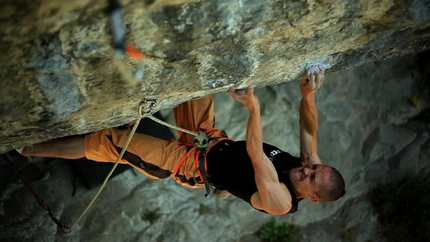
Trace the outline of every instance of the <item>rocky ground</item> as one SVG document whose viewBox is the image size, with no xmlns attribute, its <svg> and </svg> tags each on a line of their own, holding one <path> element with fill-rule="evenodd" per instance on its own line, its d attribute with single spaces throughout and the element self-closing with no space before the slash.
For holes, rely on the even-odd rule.
<svg viewBox="0 0 430 242">
<path fill-rule="evenodd" d="M 378 182 L 385 182 L 400 179 L 407 174 L 416 173 L 428 175 L 430 171 L 429 119 L 420 118 L 429 107 L 429 89 L 418 65 L 423 62 L 414 55 L 369 64 L 336 73 L 327 73 L 323 86 L 317 93 L 320 123 L 318 137 L 319 145 L 318 149 L 322 161 L 339 169 L 347 181 L 347 193 L 345 197 L 334 203 L 313 203 L 306 201 L 301 202 L 298 212 L 294 215 L 276 216 L 279 222 L 290 222 L 299 226 L 302 231 L 301 241 L 381 241 L 376 235 L 376 215 L 366 194 Z M 222 200 L 215 197 L 204 198 L 204 190 L 192 190 L 178 186 L 171 178 L 161 181 L 150 180 L 139 173 L 129 169 L 111 179 L 93 206 L 69 235 L 65 235 L 54 223 L 15 176 L 7 163 L 0 161 L 0 241 L 235 241 L 259 241 L 255 233 L 262 225 L 270 221 L 272 216 L 255 211 L 246 204 L 232 197 Z M 42 158 L 34 159 L 33 163 L 28 163 L 26 158 L 12 158 L 15 165 L 60 221 L 70 226 L 78 217 L 95 194 L 97 189 L 88 189 L 79 177 L 73 161 Z M 256 89 L 262 105 L 262 116 L 265 141 L 295 155 L 299 153 L 298 112 L 300 97 L 298 81 L 269 87 Z M 236 103 L 225 93 L 215 94 L 217 126 L 225 128 L 230 137 L 242 140 L 245 136 L 247 112 L 240 104 Z M 161 216 L 151 224 L 148 220 L 151 211 L 156 211 Z M 171 112 L 164 109 L 163 114 L 171 122 Z M 415 96 L 417 103 L 411 102 Z"/>
</svg>

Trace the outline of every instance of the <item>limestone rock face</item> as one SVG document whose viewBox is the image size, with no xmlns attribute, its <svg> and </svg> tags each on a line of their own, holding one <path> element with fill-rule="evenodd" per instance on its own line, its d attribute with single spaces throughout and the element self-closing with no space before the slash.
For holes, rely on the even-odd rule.
<svg viewBox="0 0 430 242">
<path fill-rule="evenodd" d="M 1 135 L 0 152 L 5 152 L 13 148 L 65 136 L 86 133 L 130 122 L 137 117 L 137 109 L 143 97 L 157 99 L 158 103 L 154 111 L 171 107 L 189 99 L 226 90 L 231 87 L 244 87 L 251 83 L 261 86 L 271 85 L 298 79 L 305 68 L 314 63 L 320 63 L 330 72 L 360 65 L 366 62 L 423 51 L 430 48 L 430 3 L 426 0 L 376 0 L 346 1 L 342 0 L 260 1 L 197 1 L 177 0 L 149 1 L 123 0 L 127 38 L 129 42 L 145 54 L 143 79 L 134 85 L 126 82 L 114 64 L 110 26 L 106 12 L 107 1 L 96 0 L 60 1 L 53 0 L 21 1 L 6 0 L 1 2 L 0 17 L 0 86 L 1 90 L 0 109 L 1 113 L 0 124 Z M 132 74 L 137 66 L 126 56 L 123 62 Z"/>
</svg>

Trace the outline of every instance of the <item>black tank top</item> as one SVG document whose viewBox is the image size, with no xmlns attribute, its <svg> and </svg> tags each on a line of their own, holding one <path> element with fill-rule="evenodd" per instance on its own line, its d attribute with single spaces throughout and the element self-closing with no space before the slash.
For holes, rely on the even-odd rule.
<svg viewBox="0 0 430 242">
<path fill-rule="evenodd" d="M 221 141 L 212 147 L 206 157 L 207 161 L 208 179 L 214 187 L 221 190 L 225 190 L 251 204 L 251 196 L 258 190 L 255 182 L 254 171 L 251 160 L 246 152 L 246 141 Z M 285 184 L 291 193 L 292 201 L 292 207 L 288 213 L 293 213 L 297 211 L 299 199 L 297 199 L 288 174 L 283 173 L 293 168 L 302 166 L 301 160 L 271 145 L 263 143 L 263 149 L 267 157 L 273 162 L 279 177 L 279 181 Z"/>
</svg>

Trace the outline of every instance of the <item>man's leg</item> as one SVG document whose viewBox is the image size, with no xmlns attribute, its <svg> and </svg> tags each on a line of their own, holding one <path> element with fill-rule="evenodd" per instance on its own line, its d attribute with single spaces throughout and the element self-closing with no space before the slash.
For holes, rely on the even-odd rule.
<svg viewBox="0 0 430 242">
<path fill-rule="evenodd" d="M 214 128 L 214 105 L 213 96 L 209 95 L 199 99 L 186 102 L 179 105 L 178 107 L 174 108 L 174 116 L 176 125 L 182 128 L 195 131 L 201 129 L 208 130 Z M 183 142 L 192 143 L 194 136 L 180 132 L 178 130 L 179 137 L 179 141 Z"/>
<path fill-rule="evenodd" d="M 85 149 L 84 151 L 85 144 L 85 140 L 84 136 L 75 136 L 73 137 L 69 137 L 57 140 L 47 142 L 24 147 L 20 153 L 24 156 L 33 156 L 48 157 L 70 159 L 77 159 L 85 157 Z"/>
<path fill-rule="evenodd" d="M 183 145 L 178 141 L 174 139 L 166 140 L 143 134 L 135 133 L 128 146 L 120 163 L 123 164 L 128 164 L 132 166 L 149 177 L 155 179 L 161 179 L 169 177 L 175 169 L 178 162 L 187 152 L 187 147 Z M 128 130 L 110 129 L 105 129 L 85 136 L 85 155 L 88 159 L 100 162 L 115 162 L 125 145 L 130 133 Z"/>
</svg>

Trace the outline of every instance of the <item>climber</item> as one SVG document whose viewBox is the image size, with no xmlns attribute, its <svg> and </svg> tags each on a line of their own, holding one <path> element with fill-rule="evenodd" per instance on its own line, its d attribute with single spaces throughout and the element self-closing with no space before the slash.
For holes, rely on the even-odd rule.
<svg viewBox="0 0 430 242">
<path fill-rule="evenodd" d="M 229 96 L 246 106 L 250 112 L 246 134 L 246 141 L 234 141 L 228 138 L 223 130 L 214 129 L 214 105 L 212 96 L 208 96 L 181 104 L 173 110 L 177 126 L 191 130 L 203 130 L 210 140 L 206 148 L 191 147 L 194 137 L 187 133 L 179 132 L 179 139 L 164 140 L 143 134 L 135 133 L 120 163 L 129 164 L 152 179 L 163 179 L 171 176 L 181 185 L 193 188 L 200 188 L 209 183 L 215 189 L 215 193 L 219 198 L 231 194 L 242 199 L 258 210 L 274 215 L 296 212 L 300 199 L 308 199 L 314 202 L 334 201 L 343 196 L 345 192 L 345 183 L 339 172 L 334 168 L 322 164 L 318 155 L 316 134 L 318 126 L 318 116 L 315 101 L 315 91 L 321 86 L 324 76 L 324 69 L 320 66 L 313 66 L 303 73 L 300 83 L 302 97 L 300 108 L 300 157 L 295 157 L 271 145 L 263 143 L 259 101 L 252 85 L 246 90 L 228 90 Z M 76 159 L 85 157 L 91 160 L 102 162 L 115 162 L 128 136 L 129 131 L 112 128 L 81 136 L 69 137 L 25 147 L 18 151 L 23 155 Z"/>
</svg>

